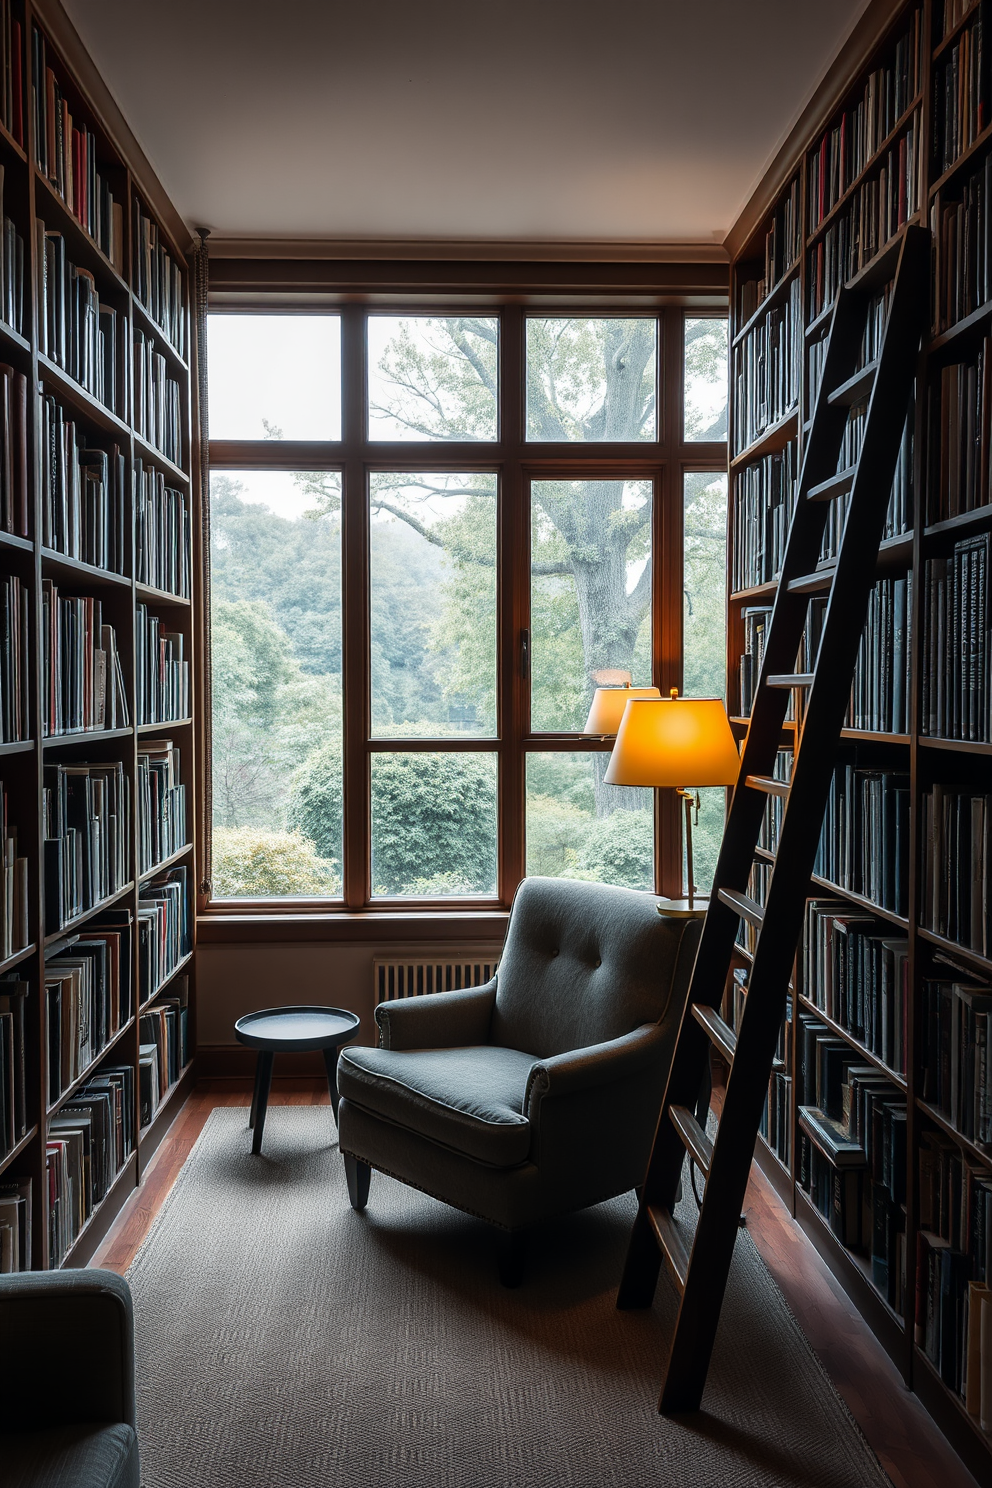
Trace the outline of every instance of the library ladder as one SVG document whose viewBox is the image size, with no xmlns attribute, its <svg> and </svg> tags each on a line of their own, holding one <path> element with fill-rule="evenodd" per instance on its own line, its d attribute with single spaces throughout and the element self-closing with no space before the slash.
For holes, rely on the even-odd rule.
<svg viewBox="0 0 992 1488">
<path fill-rule="evenodd" d="M 797 496 L 741 764 L 715 873 L 711 898 L 617 1299 L 620 1309 L 650 1307 L 663 1260 L 681 1295 L 659 1406 L 664 1414 L 698 1409 L 720 1314 L 759 1124 L 783 1017 L 823 816 L 884 530 L 887 506 L 928 306 L 929 231 L 912 226 L 839 292 L 831 320 L 824 367 L 806 443 Z M 758 930 L 748 988 L 736 1035 L 718 1014 L 741 920 Z M 745 893 L 768 796 L 783 796 L 785 809 L 764 907 Z M 712 1044 L 731 1067 L 721 1117 L 713 1140 L 692 1115 Z M 704 1175 L 705 1188 L 695 1233 L 690 1239 L 673 1214 L 686 1152 Z M 773 778 L 788 696 L 798 688 L 806 697 L 789 784 Z M 814 672 L 795 673 L 810 598 L 828 587 L 829 598 Z M 848 512 L 834 566 L 817 566 L 830 503 L 849 495 Z M 862 441 L 856 464 L 838 471 L 848 409 L 868 398 Z M 888 287 L 889 300 L 877 359 L 862 365 L 862 347 L 873 300 Z"/>
</svg>

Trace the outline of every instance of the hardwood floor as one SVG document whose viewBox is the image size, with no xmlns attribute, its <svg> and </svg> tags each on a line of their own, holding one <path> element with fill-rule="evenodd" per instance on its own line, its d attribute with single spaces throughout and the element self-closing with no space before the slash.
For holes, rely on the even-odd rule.
<svg viewBox="0 0 992 1488">
<path fill-rule="evenodd" d="M 976 1481 L 947 1443 L 918 1399 L 905 1388 L 900 1376 L 827 1267 L 760 1172 L 753 1166 L 746 1204 L 748 1230 L 822 1364 L 896 1488 L 979 1488 Z M 131 1263 L 212 1109 L 219 1106 L 250 1106 L 250 1081 L 215 1080 L 200 1082 L 161 1143 L 139 1189 L 132 1196 L 91 1263 L 123 1274 Z M 318 1080 L 275 1080 L 270 1104 L 318 1105 L 328 1103 L 327 1085 Z"/>
</svg>

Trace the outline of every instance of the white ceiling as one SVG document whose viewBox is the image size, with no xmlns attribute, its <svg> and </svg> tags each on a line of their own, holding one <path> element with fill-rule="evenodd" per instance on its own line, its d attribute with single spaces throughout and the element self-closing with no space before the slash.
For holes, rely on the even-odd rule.
<svg viewBox="0 0 992 1488">
<path fill-rule="evenodd" d="M 466 0 L 62 0 L 165 188 L 189 226 L 208 226 L 219 236 L 720 243 L 868 0 Z"/>
</svg>

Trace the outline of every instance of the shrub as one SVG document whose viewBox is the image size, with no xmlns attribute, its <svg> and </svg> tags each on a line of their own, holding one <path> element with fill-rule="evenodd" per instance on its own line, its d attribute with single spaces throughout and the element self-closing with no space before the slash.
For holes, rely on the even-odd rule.
<svg viewBox="0 0 992 1488">
<path fill-rule="evenodd" d="M 338 893 L 341 887 L 334 863 L 319 856 L 313 842 L 295 832 L 281 832 L 246 827 L 214 829 L 212 839 L 212 876 L 214 897 L 226 898 L 313 895 L 326 896 Z"/>
</svg>

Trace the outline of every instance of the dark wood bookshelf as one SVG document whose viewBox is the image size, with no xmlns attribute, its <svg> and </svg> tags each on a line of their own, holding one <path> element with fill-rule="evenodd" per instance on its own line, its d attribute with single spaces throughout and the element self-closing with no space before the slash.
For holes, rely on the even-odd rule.
<svg viewBox="0 0 992 1488">
<path fill-rule="evenodd" d="M 786 292 L 790 284 L 800 271 L 801 259 L 786 269 L 774 286 L 768 290 L 759 305 L 734 335 L 732 344 L 735 349 L 743 340 L 763 319 L 769 310 L 777 307 L 786 297 Z"/>
<path fill-rule="evenodd" d="M 933 61 L 937 61 L 943 54 L 953 46 L 962 32 L 976 15 L 980 8 L 981 0 L 973 0 L 973 2 L 941 41 L 933 49 Z"/>
<path fill-rule="evenodd" d="M 107 1057 L 126 1037 L 134 1028 L 135 1020 L 133 1014 L 108 1041 L 106 1045 L 94 1056 L 85 1068 L 73 1081 L 62 1090 L 56 1100 L 50 1104 L 46 1104 L 46 1115 L 50 1116 L 58 1112 L 60 1108 L 69 1102 L 79 1089 L 84 1084 L 94 1075 L 99 1066 Z"/>
<path fill-rule="evenodd" d="M 192 843 L 187 843 L 168 857 L 160 861 L 140 874 L 138 882 L 142 884 L 179 862 L 192 851 Z"/>
<path fill-rule="evenodd" d="M 130 726 L 111 730 L 80 730 L 69 733 L 48 735 L 43 738 L 43 749 L 46 753 L 58 749 L 81 744 L 90 744 L 102 741 L 130 737 L 134 731 Z"/>
<path fill-rule="evenodd" d="M 147 1010 L 154 1004 L 155 1000 L 164 993 L 174 979 L 190 966 L 194 953 L 190 951 L 181 957 L 176 965 L 139 1006 L 139 1013 Z"/>
<path fill-rule="evenodd" d="M 926 389 L 945 364 L 968 359 L 992 328 L 991 300 L 947 328 L 924 339 L 918 363 L 912 506 L 917 526 L 881 544 L 878 575 L 912 574 L 914 603 L 907 733 L 842 729 L 838 760 L 860 746 L 856 764 L 899 771 L 908 778 L 911 845 L 909 915 L 897 915 L 816 875 L 810 882 L 809 898 L 830 897 L 867 912 L 908 942 L 909 1000 L 905 1075 L 900 1075 L 816 1005 L 816 989 L 802 984 L 807 967 L 800 947 L 793 973 L 793 1012 L 786 1065 L 796 1077 L 792 1085 L 792 1173 L 787 1172 L 774 1150 L 759 1135 L 755 1154 L 763 1170 L 942 1429 L 982 1479 L 992 1470 L 992 1443 L 914 1345 L 912 1320 L 919 1196 L 917 1179 L 921 1134 L 929 1125 L 955 1141 L 968 1162 L 992 1175 L 992 1150 L 962 1136 L 923 1096 L 920 1020 L 924 979 L 952 981 L 971 976 L 992 989 L 992 960 L 921 926 L 923 799 L 932 782 L 974 779 L 977 794 L 992 757 L 992 744 L 928 737 L 920 726 L 925 655 L 919 636 L 929 595 L 923 576 L 929 556 L 948 554 L 954 541 L 992 530 L 992 506 L 983 506 L 940 522 L 926 523 L 929 497 L 925 484 L 939 427 L 928 425 Z M 825 133 L 861 95 L 867 75 L 891 58 L 891 49 L 916 7 L 908 3 L 893 9 L 870 54 L 866 46 L 855 73 L 835 85 L 831 103 L 809 113 L 810 123 L 781 154 L 730 236 L 736 254 L 731 267 L 731 384 L 744 333 L 753 328 L 770 299 L 743 323 L 739 318 L 740 286 L 754 278 L 765 235 L 799 173 L 805 251 L 790 276 L 799 275 L 803 321 L 799 416 L 781 421 L 731 461 L 727 571 L 734 573 L 735 503 L 744 467 L 795 440 L 795 474 L 799 474 L 809 426 L 802 416 L 809 408 L 810 344 L 828 330 L 836 300 L 810 316 L 810 285 L 823 236 L 880 167 L 888 150 L 916 118 L 920 153 L 919 208 L 848 282 L 849 287 L 879 292 L 910 223 L 929 223 L 929 205 L 937 199 L 957 201 L 959 186 L 992 147 L 992 124 L 938 177 L 929 139 L 937 66 L 979 10 L 973 4 L 946 39 L 933 37 L 940 13 L 923 6 L 920 89 L 874 153 L 813 230 L 809 228 L 810 163 Z M 906 1098 L 908 1118 L 905 1227 L 907 1321 L 897 1315 L 873 1283 L 869 1259 L 845 1247 L 799 1184 L 799 1015 L 818 1020 Z M 728 705 L 738 737 L 751 723 L 739 714 L 738 674 L 744 642 L 743 607 L 774 599 L 779 585 L 774 581 L 728 593 Z M 831 392 L 833 405 L 849 406 L 870 392 L 868 367 Z M 827 561 L 796 589 L 811 594 L 827 590 L 833 561 Z M 785 724 L 780 747 L 788 749 L 796 736 L 796 724 Z M 751 964 L 750 954 L 738 945 L 734 953 L 737 966 Z M 774 854 L 759 848 L 755 862 L 774 864 Z M 731 449 L 736 409 L 731 398 Z"/>
<path fill-rule="evenodd" d="M 128 577 L 72 557 L 52 548 L 40 547 L 41 557 L 46 568 L 60 570 L 70 576 L 83 575 L 91 585 L 107 585 L 130 589 L 132 580 Z"/>
<path fill-rule="evenodd" d="M 181 596 L 166 590 L 162 590 L 140 583 L 135 582 L 135 592 L 139 600 L 153 603 L 157 606 L 174 606 L 182 608 L 190 608 L 192 603 L 190 598 Z"/>
<path fill-rule="evenodd" d="M 0 1161 L 0 1173 L 2 1173 L 16 1161 L 29 1147 L 38 1134 L 40 1128 L 35 1124 L 27 1129 L 25 1133 Z"/>
<path fill-rule="evenodd" d="M 160 450 L 135 431 L 132 434 L 135 453 L 145 461 L 158 466 L 164 474 L 177 481 L 188 486 L 190 482 L 189 474 L 180 466 L 176 464 Z"/>
</svg>

